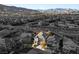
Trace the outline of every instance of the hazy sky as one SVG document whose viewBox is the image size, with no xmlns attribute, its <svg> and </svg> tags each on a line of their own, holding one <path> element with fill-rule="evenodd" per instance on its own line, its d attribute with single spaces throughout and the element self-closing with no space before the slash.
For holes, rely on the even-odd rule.
<svg viewBox="0 0 79 59">
<path fill-rule="evenodd" d="M 45 9 L 43 10 L 48 9 L 61 8 L 68 8 L 75 9 L 79 9 L 79 4 L 8 4 L 6 5 L 13 6 L 22 7 L 32 9 Z"/>
</svg>

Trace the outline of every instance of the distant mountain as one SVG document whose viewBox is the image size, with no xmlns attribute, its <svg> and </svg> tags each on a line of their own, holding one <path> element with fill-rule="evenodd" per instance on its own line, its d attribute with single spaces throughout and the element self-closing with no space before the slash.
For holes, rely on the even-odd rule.
<svg viewBox="0 0 79 59">
<path fill-rule="evenodd" d="M 18 7 L 12 6 L 8 6 L 0 4 L 0 11 L 3 12 L 39 12 L 36 10 L 29 9 Z"/>
<path fill-rule="evenodd" d="M 60 14 L 65 14 L 66 12 L 66 14 L 79 13 L 79 10 L 75 9 L 67 9 L 59 8 L 55 8 L 57 9 L 52 9 L 44 10 L 40 10 L 40 12 L 47 13 Z"/>
<path fill-rule="evenodd" d="M 0 4 L 0 15 L 3 15 L 7 13 L 9 15 L 17 15 L 15 14 L 20 15 L 25 15 L 31 13 L 31 14 L 34 13 L 42 13 L 40 12 L 44 13 L 48 13 L 59 14 L 66 14 L 64 13 L 69 14 L 75 13 L 73 14 L 77 13 L 76 14 L 78 13 L 79 15 L 79 10 L 75 9 L 68 9 L 58 8 L 54 9 L 42 10 L 36 10 L 24 8 L 20 7 L 12 6 L 8 6 Z"/>
</svg>

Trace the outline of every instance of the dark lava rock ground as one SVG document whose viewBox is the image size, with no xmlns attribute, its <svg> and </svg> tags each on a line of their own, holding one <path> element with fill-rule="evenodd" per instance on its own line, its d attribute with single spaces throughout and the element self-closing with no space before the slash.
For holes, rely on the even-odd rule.
<svg viewBox="0 0 79 59">
<path fill-rule="evenodd" d="M 26 26 L 22 25 L 24 26 L 15 26 L 5 25 L 1 25 L 0 28 L 1 28 L 0 33 L 0 54 L 70 54 L 74 53 L 72 54 L 78 53 L 76 51 L 76 47 L 78 47 L 78 45 L 74 43 L 71 39 L 67 38 L 64 39 L 63 44 L 63 48 L 61 52 L 59 49 L 59 41 L 61 38 L 60 37 L 56 37 L 52 36 L 48 37 L 47 41 L 48 49 L 47 51 L 43 51 L 38 49 L 35 49 L 31 47 L 33 42 L 33 38 L 34 36 L 33 31 L 27 30 Z"/>
<path fill-rule="evenodd" d="M 27 25 L 31 24 L 29 25 L 33 25 L 36 24 L 34 25 L 45 26 L 49 26 L 47 25 L 53 26 L 51 27 L 55 26 L 53 24 L 58 22 L 57 21 L 61 22 L 60 21 L 65 17 L 66 18 L 63 20 L 67 21 L 65 19 L 68 18 L 68 15 L 64 16 L 64 15 L 60 17 L 59 15 L 59 17 L 55 15 L 56 16 L 48 17 L 44 16 L 38 17 L 40 16 L 36 17 L 29 17 L 26 19 L 25 17 L 25 22 L 22 18 L 21 20 L 18 16 L 19 19 L 17 20 L 16 16 L 15 18 L 15 22 L 14 20 L 11 20 L 13 19 L 9 17 L 3 17 L 2 16 L 3 20 L 1 18 L 0 23 L 1 21 L 0 26 L 0 54 L 75 54 L 79 53 L 79 46 L 74 42 L 73 42 L 71 38 L 65 37 L 64 36 L 63 41 L 61 40 L 62 38 L 56 35 L 55 34 L 55 38 L 52 36 L 48 37 L 47 41 L 48 49 L 47 51 L 42 51 L 38 49 L 35 49 L 31 47 L 33 42 L 33 39 L 35 35 L 34 34 L 35 31 L 39 31 L 41 30 L 37 28 L 33 28 L 36 30 L 30 30 L 29 26 Z M 42 22 L 38 20 L 43 20 Z M 74 18 L 77 18 L 76 15 Z M 69 15 L 69 17 L 72 17 L 70 15 Z M 35 21 L 37 22 L 32 22 Z M 28 23 L 29 21 L 29 24 L 27 24 Z M 74 40 L 76 41 L 75 38 Z M 60 19 L 61 17 L 62 19 Z M 73 18 L 71 18 L 69 18 L 71 19 Z M 56 25 L 58 24 L 54 24 Z M 14 19 L 14 16 L 13 18 Z M 44 24 L 41 24 L 42 23 Z M 51 22 L 51 25 L 50 24 Z"/>
</svg>

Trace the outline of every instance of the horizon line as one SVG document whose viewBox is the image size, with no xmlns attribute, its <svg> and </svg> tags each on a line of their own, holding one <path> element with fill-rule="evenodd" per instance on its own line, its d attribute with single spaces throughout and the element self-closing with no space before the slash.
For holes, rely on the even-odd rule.
<svg viewBox="0 0 79 59">
<path fill-rule="evenodd" d="M 17 7 L 30 9 L 40 10 L 44 10 L 53 9 L 57 9 L 59 8 L 62 9 L 60 8 L 65 9 L 74 9 L 79 10 L 79 6 L 78 8 L 79 4 L 2 4 L 8 6 L 13 6 Z"/>
</svg>

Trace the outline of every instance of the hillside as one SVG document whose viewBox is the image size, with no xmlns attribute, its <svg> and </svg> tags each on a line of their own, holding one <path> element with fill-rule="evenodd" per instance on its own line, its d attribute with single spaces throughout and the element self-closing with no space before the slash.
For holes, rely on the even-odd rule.
<svg viewBox="0 0 79 59">
<path fill-rule="evenodd" d="M 1 16 L 10 15 L 8 16 L 15 15 L 26 15 L 31 13 L 31 14 L 35 13 L 39 13 L 39 11 L 30 9 L 20 7 L 12 6 L 8 6 L 0 4 L 0 14 Z"/>
</svg>

